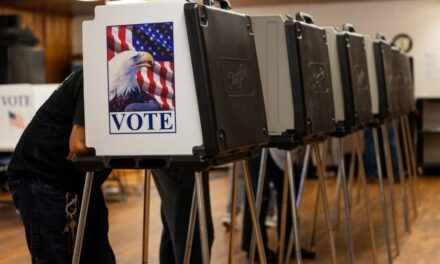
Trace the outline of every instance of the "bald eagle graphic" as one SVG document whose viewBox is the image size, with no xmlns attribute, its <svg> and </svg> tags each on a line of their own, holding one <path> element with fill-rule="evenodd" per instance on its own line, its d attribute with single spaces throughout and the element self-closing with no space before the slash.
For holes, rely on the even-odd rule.
<svg viewBox="0 0 440 264">
<path fill-rule="evenodd" d="M 110 112 L 143 111 L 152 111 L 161 110 L 160 104 L 150 95 L 142 90 L 137 80 L 137 73 L 142 67 L 152 68 L 154 63 L 154 58 L 149 52 L 140 52 L 132 50 L 127 50 L 116 55 L 108 62 L 109 84 L 109 102 Z"/>
</svg>

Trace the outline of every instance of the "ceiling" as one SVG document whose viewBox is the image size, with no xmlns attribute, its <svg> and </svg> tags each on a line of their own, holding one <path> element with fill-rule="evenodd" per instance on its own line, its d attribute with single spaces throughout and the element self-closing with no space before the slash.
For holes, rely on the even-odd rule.
<svg viewBox="0 0 440 264">
<path fill-rule="evenodd" d="M 0 0 L 0 6 L 7 6 L 21 9 L 67 15 L 88 15 L 93 14 L 94 7 L 97 5 L 101 5 L 105 4 L 105 0 L 101 0 L 94 2 L 81 2 L 74 0 L 4 0 Z M 358 1 L 369 1 L 367 0 L 230 0 L 233 7 L 236 6 L 265 5 L 283 4 L 292 3 L 306 3 L 329 2 Z M 378 1 L 385 1 L 383 0 L 375 0 Z M 201 0 L 197 0 L 199 3 Z"/>
<path fill-rule="evenodd" d="M 51 13 L 67 15 L 80 15 L 93 14 L 94 7 L 99 4 L 101 5 L 105 4 L 105 0 L 101 0 L 94 2 L 83 2 L 72 0 L 8 0 L 0 0 L 0 6 L 5 6 L 28 10 Z"/>
</svg>

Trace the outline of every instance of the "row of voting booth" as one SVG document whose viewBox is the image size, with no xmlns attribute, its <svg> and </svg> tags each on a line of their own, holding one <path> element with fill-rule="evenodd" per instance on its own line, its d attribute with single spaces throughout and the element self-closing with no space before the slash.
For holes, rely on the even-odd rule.
<svg viewBox="0 0 440 264">
<path fill-rule="evenodd" d="M 400 182 L 406 231 L 409 231 L 409 205 L 406 191 L 409 187 L 416 215 L 416 178 L 414 156 L 407 115 L 411 112 L 414 104 L 411 60 L 381 35 L 373 36 L 364 35 L 356 31 L 354 25 L 344 24 L 341 29 L 316 25 L 311 15 L 299 12 L 295 17 L 278 15 L 256 16 L 252 17 L 232 11 L 228 0 L 220 1 L 218 8 L 209 0 L 201 4 L 172 0 L 96 7 L 94 20 L 85 22 L 83 28 L 86 144 L 95 149 L 96 156 L 80 157 L 74 162 L 77 167 L 88 171 L 79 222 L 73 263 L 79 263 L 84 228 L 94 170 L 105 168 L 192 168 L 196 178 L 184 264 L 189 262 L 193 237 L 196 213 L 200 220 L 203 263 L 210 263 L 202 185 L 202 173 L 217 165 L 241 161 L 243 165 L 246 195 L 249 202 L 254 230 L 252 249 L 248 261 L 253 262 L 256 247 L 261 263 L 266 262 L 258 219 L 260 211 L 268 148 L 284 149 L 287 154 L 286 182 L 288 182 L 293 226 L 288 245 L 280 244 L 280 253 L 287 247 L 287 256 L 280 255 L 280 262 L 289 260 L 294 249 L 297 263 L 302 263 L 297 214 L 308 164 L 312 151 L 318 170 L 319 196 L 322 201 L 333 263 L 338 263 L 325 182 L 326 158 L 321 155 L 318 145 L 324 145 L 329 137 L 338 138 L 340 150 L 338 188 L 342 192 L 344 200 L 345 230 L 347 235 L 349 263 L 355 262 L 352 238 L 350 197 L 347 184 L 341 139 L 352 134 L 354 138 L 354 152 L 363 170 L 360 131 L 368 126 L 373 128 L 379 177 L 380 194 L 387 245 L 388 262 L 392 264 L 393 258 L 387 208 L 391 207 L 395 250 L 399 250 L 398 242 L 393 177 L 388 177 L 391 206 L 387 206 L 379 151 L 383 147 L 387 171 L 392 173 L 387 131 L 386 126 L 391 122 L 398 138 L 398 121 L 404 138 L 398 141 Z M 375 239 L 368 200 L 377 198 L 369 196 L 364 173 L 359 173 L 369 224 L 373 262 L 378 263 Z M 257 193 L 253 194 L 246 160 L 261 153 L 261 164 Z M 143 262 L 148 262 L 149 176 L 146 172 Z M 301 175 L 293 175 L 291 151 L 299 146 L 306 146 L 306 157 Z M 301 177 L 299 191 L 295 194 L 294 177 Z M 379 147 L 377 129 L 382 131 L 384 145 Z M 404 142 L 405 166 L 402 159 L 400 142 Z M 404 166 L 408 174 L 409 186 L 405 183 Z"/>
</svg>

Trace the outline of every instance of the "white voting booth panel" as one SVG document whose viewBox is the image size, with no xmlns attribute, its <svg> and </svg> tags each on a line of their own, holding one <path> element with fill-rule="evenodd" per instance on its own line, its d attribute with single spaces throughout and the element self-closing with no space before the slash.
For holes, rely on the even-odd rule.
<svg viewBox="0 0 440 264">
<path fill-rule="evenodd" d="M 255 36 L 255 42 L 257 50 L 258 61 L 268 123 L 269 135 L 277 135 L 281 134 L 287 130 L 292 130 L 295 128 L 294 123 L 294 112 L 291 81 L 290 77 L 285 28 L 285 21 L 281 15 L 271 15 L 267 16 L 257 16 L 251 17 Z"/>
<path fill-rule="evenodd" d="M 113 155 L 192 155 L 194 146 L 203 145 L 202 133 L 192 67 L 184 13 L 185 1 L 171 0 L 161 0 L 117 5 L 101 6 L 96 7 L 94 20 L 83 22 L 85 120 L 86 128 L 86 144 L 95 149 L 98 156 Z M 155 99 L 150 101 L 146 98 L 136 98 L 139 88 Z M 123 99 L 115 102 L 115 98 Z M 125 108 L 119 108 L 125 104 Z"/>
<path fill-rule="evenodd" d="M 337 31 L 332 27 L 325 28 L 329 53 L 330 65 L 331 76 L 333 91 L 333 95 L 335 111 L 335 121 L 338 122 L 345 121 L 344 103 L 343 86 L 341 76 L 341 72 L 339 58 L 337 40 Z"/>
<path fill-rule="evenodd" d="M 373 44 L 374 39 L 370 36 L 365 34 L 364 39 L 365 43 L 366 53 L 368 68 L 369 82 L 371 98 L 372 112 L 375 116 L 379 114 L 379 90 L 377 75 L 376 64 L 374 50 L 374 42 Z"/>
<path fill-rule="evenodd" d="M 58 85 L 59 84 L 43 84 L 39 85 L 23 84 L 4 84 L 6 85 L 0 85 L 1 108 L 0 109 L 0 151 L 7 152 L 12 152 L 25 128 L 41 105 L 46 101 Z"/>
</svg>

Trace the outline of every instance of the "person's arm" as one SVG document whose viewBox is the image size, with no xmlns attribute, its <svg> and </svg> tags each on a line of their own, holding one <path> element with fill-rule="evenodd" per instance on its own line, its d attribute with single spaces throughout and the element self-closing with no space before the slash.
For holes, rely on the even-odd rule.
<svg viewBox="0 0 440 264">
<path fill-rule="evenodd" d="M 75 124 L 76 125 L 73 125 L 69 141 L 69 149 L 70 151 L 68 156 L 67 157 L 68 160 L 73 160 L 79 155 L 88 154 L 93 152 L 93 149 L 87 147 L 85 143 L 85 129 L 83 126 Z"/>
</svg>

